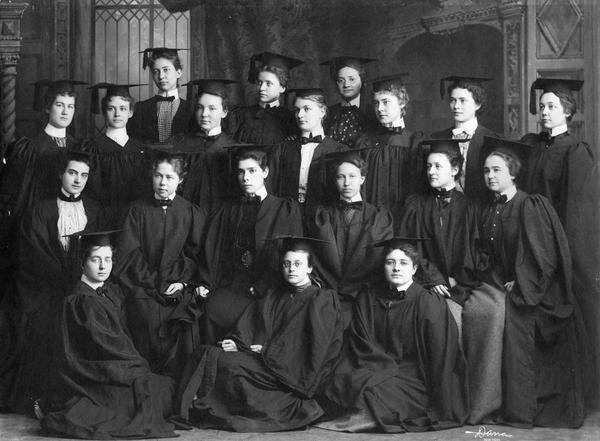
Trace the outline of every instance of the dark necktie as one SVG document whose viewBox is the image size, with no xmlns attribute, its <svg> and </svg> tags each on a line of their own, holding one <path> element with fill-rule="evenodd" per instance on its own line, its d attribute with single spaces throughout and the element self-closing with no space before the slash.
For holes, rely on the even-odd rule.
<svg viewBox="0 0 600 441">
<path fill-rule="evenodd" d="M 343 212 L 346 223 L 350 223 L 355 215 L 355 211 L 362 209 L 363 205 L 363 201 L 350 202 L 340 200 L 339 205 Z"/>
<path fill-rule="evenodd" d="M 318 136 L 302 137 L 301 136 L 300 141 L 302 145 L 309 143 L 320 143 L 323 139 L 324 138 L 320 135 L 316 135 Z"/>
<path fill-rule="evenodd" d="M 396 126 L 398 127 L 388 127 L 386 128 L 389 133 L 402 134 L 404 130 L 404 127 L 400 126 Z"/>
<path fill-rule="evenodd" d="M 106 297 L 108 293 L 108 289 L 104 285 L 99 287 L 95 290 L 99 296 Z"/>
<path fill-rule="evenodd" d="M 159 102 L 164 101 L 168 102 L 172 102 L 175 100 L 175 96 L 164 96 L 156 95 L 156 101 Z"/>
<path fill-rule="evenodd" d="M 496 194 L 494 196 L 494 202 L 497 204 L 506 204 L 507 202 L 507 197 L 506 195 Z"/>
<path fill-rule="evenodd" d="M 154 199 L 155 206 L 158 207 L 169 207 L 171 206 L 173 201 L 170 199 Z"/>
<path fill-rule="evenodd" d="M 544 142 L 546 146 L 550 146 L 553 144 L 555 137 L 551 136 L 550 132 L 544 131 L 543 131 L 539 133 L 539 138 Z"/>
<path fill-rule="evenodd" d="M 251 196 L 245 195 L 241 197 L 241 200 L 242 204 L 247 205 L 260 205 L 261 201 L 261 197 L 259 196 Z"/>
<path fill-rule="evenodd" d="M 432 189 L 432 192 L 435 197 L 442 205 L 442 206 L 446 206 L 451 200 L 452 194 L 452 190 L 447 190 L 444 188 L 440 188 L 442 189 Z"/>
<path fill-rule="evenodd" d="M 75 197 L 75 196 L 71 194 L 68 196 L 67 196 L 61 191 L 58 196 L 60 200 L 67 202 L 79 202 L 81 199 L 81 193 L 79 196 Z"/>
<path fill-rule="evenodd" d="M 390 288 L 387 294 L 387 297 L 392 300 L 403 300 L 405 297 L 406 292 L 405 290 L 399 291 L 393 288 Z"/>
</svg>

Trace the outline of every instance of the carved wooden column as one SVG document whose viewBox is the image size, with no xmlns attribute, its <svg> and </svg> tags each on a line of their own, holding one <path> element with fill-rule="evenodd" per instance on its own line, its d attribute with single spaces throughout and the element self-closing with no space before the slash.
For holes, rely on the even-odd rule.
<svg viewBox="0 0 600 441">
<path fill-rule="evenodd" d="M 499 6 L 499 15 L 502 26 L 504 42 L 504 112 L 505 116 L 504 133 L 508 139 L 518 139 L 525 133 L 528 108 L 528 90 L 524 82 L 526 77 L 525 72 L 525 8 L 522 1 L 502 0 Z"/>
<path fill-rule="evenodd" d="M 1 88 L 1 92 L 0 111 L 2 123 L 1 128 L 1 137 L 2 147 L 13 141 L 15 132 L 16 109 L 16 103 L 15 98 L 17 66 L 19 58 L 19 54 L 21 46 L 21 38 L 20 23 L 24 12 L 28 5 L 27 3 L 0 3 L 0 58 L 1 76 L 0 80 Z"/>
</svg>

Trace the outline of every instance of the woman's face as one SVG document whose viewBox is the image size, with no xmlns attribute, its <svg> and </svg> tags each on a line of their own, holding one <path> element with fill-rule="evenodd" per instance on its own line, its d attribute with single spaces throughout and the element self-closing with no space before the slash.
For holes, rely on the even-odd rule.
<svg viewBox="0 0 600 441">
<path fill-rule="evenodd" d="M 339 70 L 337 74 L 336 83 L 339 93 L 344 100 L 349 101 L 359 96 L 361 91 L 362 83 L 359 72 L 355 69 L 351 67 L 345 66 Z"/>
<path fill-rule="evenodd" d="M 168 162 L 160 162 L 153 172 L 153 191 L 162 199 L 166 199 L 175 193 L 182 180 L 179 175 L 175 170 L 172 164 Z"/>
<path fill-rule="evenodd" d="M 365 177 L 361 175 L 361 170 L 353 164 L 348 162 L 344 162 L 337 167 L 336 182 L 337 189 L 341 197 L 345 199 L 350 200 L 359 194 L 361 187 L 365 180 Z"/>
<path fill-rule="evenodd" d="M 94 283 L 100 283 L 106 281 L 109 277 L 111 273 L 113 265 L 112 259 L 113 255 L 112 250 L 110 246 L 100 246 L 98 247 L 94 247 L 90 252 L 83 265 L 83 273 L 87 278 L 90 281 Z"/>
<path fill-rule="evenodd" d="M 198 125 L 203 131 L 207 132 L 216 127 L 221 126 L 222 119 L 226 117 L 228 112 L 223 107 L 223 100 L 220 96 L 204 93 L 199 98 L 195 117 Z"/>
<path fill-rule="evenodd" d="M 318 103 L 308 99 L 300 98 L 296 98 L 294 105 L 295 116 L 297 125 L 303 133 L 315 133 L 322 130 L 322 121 L 326 112 L 324 108 Z"/>
<path fill-rule="evenodd" d="M 152 74 L 154 82 L 161 92 L 168 92 L 176 89 L 178 80 L 182 75 L 182 69 L 176 69 L 172 61 L 165 58 L 159 58 L 153 61 Z"/>
<path fill-rule="evenodd" d="M 541 96 L 539 106 L 540 117 L 542 126 L 546 129 L 552 129 L 562 125 L 567 124 L 567 117 L 569 116 L 566 112 L 558 96 L 551 92 L 547 92 Z"/>
<path fill-rule="evenodd" d="M 515 177 L 511 176 L 507 163 L 502 157 L 492 154 L 487 157 L 484 164 L 484 177 L 487 188 L 496 193 L 503 193 L 516 184 L 514 184 Z"/>
<path fill-rule="evenodd" d="M 128 121 L 133 115 L 133 109 L 130 108 L 130 102 L 118 96 L 113 96 L 108 101 L 106 105 L 105 118 L 108 126 L 112 128 L 122 128 L 126 127 Z"/>
<path fill-rule="evenodd" d="M 278 100 L 281 94 L 285 92 L 285 88 L 281 84 L 277 75 L 271 72 L 262 71 L 258 74 L 258 78 L 256 84 L 260 102 L 267 104 Z"/>
<path fill-rule="evenodd" d="M 398 287 L 406 284 L 412 280 L 415 273 L 416 273 L 417 267 L 409 257 L 405 253 L 405 252 L 399 249 L 395 249 L 386 255 L 384 263 L 384 269 L 386 280 L 391 286 Z"/>
<path fill-rule="evenodd" d="M 61 186 L 64 191 L 71 195 L 78 195 L 83 191 L 86 185 L 89 175 L 90 168 L 88 164 L 78 161 L 70 160 L 61 176 Z"/>
<path fill-rule="evenodd" d="M 458 173 L 458 168 L 451 166 L 450 161 L 447 155 L 443 153 L 432 153 L 428 155 L 427 164 L 427 176 L 431 187 L 437 189 L 442 188 L 446 188 L 454 184 L 456 174 Z"/>
<path fill-rule="evenodd" d="M 57 95 L 47 112 L 49 116 L 49 124 L 59 129 L 66 128 L 71 124 L 75 110 L 75 97 L 66 95 Z"/>
<path fill-rule="evenodd" d="M 385 126 L 391 125 L 402 117 L 402 110 L 405 104 L 401 104 L 399 98 L 391 92 L 383 91 L 381 92 L 376 92 L 373 97 L 373 103 L 376 115 L 380 123 Z"/>
<path fill-rule="evenodd" d="M 264 187 L 265 180 L 268 174 L 268 167 L 264 170 L 262 169 L 257 161 L 251 158 L 239 160 L 237 174 L 239 183 L 244 194 L 249 195 L 255 195 L 257 191 Z"/>
<path fill-rule="evenodd" d="M 312 271 L 312 267 L 308 263 L 308 253 L 303 251 L 288 251 L 284 256 L 282 265 L 283 277 L 286 282 L 293 286 L 301 286 L 307 284 L 309 281 L 309 275 Z"/>
<path fill-rule="evenodd" d="M 476 103 L 472 93 L 467 89 L 456 87 L 450 92 L 450 107 L 455 123 L 464 123 L 472 120 L 476 117 L 476 113 L 481 107 L 481 105 Z"/>
</svg>

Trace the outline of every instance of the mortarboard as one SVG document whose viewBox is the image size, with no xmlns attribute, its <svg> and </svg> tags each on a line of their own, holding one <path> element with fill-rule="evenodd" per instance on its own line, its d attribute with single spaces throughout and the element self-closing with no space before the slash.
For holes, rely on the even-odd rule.
<svg viewBox="0 0 600 441">
<path fill-rule="evenodd" d="M 33 109 L 37 111 L 42 111 L 44 98 L 47 95 L 51 95 L 59 92 L 74 92 L 74 86 L 79 85 L 85 85 L 89 83 L 81 81 L 68 79 L 63 79 L 59 80 L 41 80 L 34 83 L 34 98 Z"/>
<path fill-rule="evenodd" d="M 338 56 L 326 61 L 319 64 L 329 66 L 330 70 L 330 75 L 334 82 L 337 78 L 337 72 L 344 67 L 350 67 L 356 70 L 360 73 L 363 69 L 365 64 L 375 61 L 378 59 L 371 58 L 348 56 Z"/>
<path fill-rule="evenodd" d="M 298 236 L 288 235 L 279 235 L 267 239 L 267 241 L 275 241 L 280 244 L 280 249 L 282 254 L 288 251 L 299 251 L 299 250 L 311 252 L 313 251 L 313 247 L 320 244 L 326 244 L 331 242 L 323 240 L 314 238 Z"/>
<path fill-rule="evenodd" d="M 130 87 L 144 86 L 148 84 L 115 84 L 103 82 L 104 83 L 98 83 L 88 88 L 92 90 L 91 109 L 92 113 L 97 114 L 101 114 L 99 95 L 99 89 L 106 89 L 105 97 L 111 97 L 115 96 L 126 97 L 131 97 L 129 90 Z"/>
<path fill-rule="evenodd" d="M 270 52 L 264 52 L 254 55 L 250 58 L 250 62 L 248 74 L 248 81 L 251 83 L 256 83 L 259 68 L 267 66 L 274 67 L 288 71 L 304 63 L 303 61 L 283 55 Z"/>
<path fill-rule="evenodd" d="M 529 145 L 524 143 L 488 136 L 484 136 L 484 140 L 481 153 L 483 161 L 493 152 L 495 151 L 511 155 L 517 158 L 521 161 L 523 169 L 527 164 L 532 147 Z"/>
<path fill-rule="evenodd" d="M 483 83 L 493 80 L 490 78 L 476 77 L 456 76 L 449 76 L 440 79 L 440 95 L 442 100 L 445 95 L 447 88 L 446 86 L 448 82 L 451 85 L 447 86 L 454 88 L 463 84 L 470 84 L 475 85 L 479 87 L 483 87 Z"/>
<path fill-rule="evenodd" d="M 187 48 L 176 48 L 158 47 L 153 48 L 147 48 L 138 53 L 143 54 L 143 61 L 142 66 L 144 70 L 150 65 L 150 58 L 160 58 L 163 56 L 171 58 L 177 57 L 179 56 L 178 51 L 181 50 L 190 50 Z"/>
<path fill-rule="evenodd" d="M 434 153 L 443 153 L 451 151 L 455 152 L 460 154 L 461 153 L 459 144 L 468 140 L 464 139 L 428 139 L 420 142 L 419 145 L 422 146 L 429 146 L 429 149 L 425 149 L 427 154 Z"/>
<path fill-rule="evenodd" d="M 535 115 L 537 113 L 536 90 L 542 90 L 542 94 L 550 92 L 559 92 L 572 95 L 571 91 L 579 91 L 583 85 L 584 81 L 582 80 L 566 79 L 544 78 L 538 78 L 532 83 L 530 91 L 530 113 Z"/>
<path fill-rule="evenodd" d="M 409 73 L 399 73 L 383 76 L 382 76 L 368 81 L 372 84 L 372 92 L 389 91 L 393 87 L 397 88 L 405 85 L 403 79 L 409 75 Z"/>
<path fill-rule="evenodd" d="M 215 95 L 224 99 L 229 96 L 229 90 L 227 85 L 235 83 L 238 83 L 238 81 L 226 79 L 194 79 L 183 85 L 187 87 L 187 99 L 190 104 L 194 102 L 194 86 L 197 86 L 198 91 L 196 96 L 198 97 L 204 93 Z"/>
</svg>

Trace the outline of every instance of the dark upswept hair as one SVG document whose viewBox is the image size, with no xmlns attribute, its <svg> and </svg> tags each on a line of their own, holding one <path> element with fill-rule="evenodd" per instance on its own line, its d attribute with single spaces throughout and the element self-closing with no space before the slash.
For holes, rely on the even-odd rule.
<svg viewBox="0 0 600 441">
<path fill-rule="evenodd" d="M 280 267 L 283 266 L 283 260 L 287 252 L 298 252 L 303 253 L 307 255 L 307 262 L 309 267 L 314 267 L 314 253 L 310 250 L 306 249 L 306 247 L 298 246 L 291 246 L 282 248 L 281 252 L 280 263 Z"/>
<path fill-rule="evenodd" d="M 486 159 L 491 156 L 498 156 L 504 160 L 508 168 L 510 175 L 515 178 L 518 178 L 522 168 L 522 163 L 518 156 L 514 155 L 509 152 L 501 151 L 494 150 L 487 154 Z"/>
<path fill-rule="evenodd" d="M 109 95 L 107 94 L 102 98 L 101 103 L 101 110 L 103 115 L 105 115 L 107 110 L 108 103 L 110 99 L 116 97 L 128 102 L 130 107 L 130 110 L 133 111 L 134 109 L 135 104 L 135 100 L 134 98 L 130 96 L 114 95 Z"/>
<path fill-rule="evenodd" d="M 360 170 L 361 176 L 366 176 L 368 171 L 368 164 L 366 160 L 362 158 L 359 154 L 355 153 L 353 154 L 349 152 L 348 154 L 344 155 L 338 159 L 332 164 L 332 168 L 334 175 L 337 174 L 339 167 L 344 163 L 348 163 L 353 165 Z"/>
<path fill-rule="evenodd" d="M 358 72 L 359 76 L 361 80 L 361 84 L 365 82 L 366 74 L 366 70 L 364 66 L 365 65 L 353 65 L 345 64 L 341 63 L 338 67 L 335 72 L 335 77 L 334 75 L 333 81 L 337 83 L 338 78 L 340 70 L 346 67 L 353 69 Z"/>
<path fill-rule="evenodd" d="M 186 161 L 183 157 L 166 153 L 155 158 L 152 163 L 151 170 L 153 173 L 161 163 L 166 163 L 170 164 L 178 175 L 181 181 L 183 181 L 187 175 L 188 170 Z"/>
<path fill-rule="evenodd" d="M 235 157 L 236 164 L 239 166 L 240 161 L 248 159 L 252 159 L 258 163 L 260 167 L 264 172 L 268 166 L 268 155 L 263 151 L 257 149 L 255 150 L 244 150 L 236 154 Z"/>
<path fill-rule="evenodd" d="M 458 171 L 455 176 L 455 180 L 459 178 L 463 167 L 464 162 L 464 158 L 460 151 L 450 148 L 438 148 L 434 151 L 432 151 L 427 154 L 427 159 L 431 154 L 438 153 L 445 155 L 448 159 L 451 167 L 456 167 Z"/>
<path fill-rule="evenodd" d="M 383 82 L 378 88 L 373 90 L 372 95 L 374 99 L 376 93 L 390 93 L 398 98 L 400 105 L 404 105 L 401 111 L 401 116 L 404 117 L 407 111 L 407 106 L 410 100 L 410 98 L 405 85 L 402 84 L 396 81 L 391 81 L 387 82 Z"/>
<path fill-rule="evenodd" d="M 212 95 L 221 98 L 222 102 L 222 106 L 225 111 L 228 111 L 229 109 L 230 98 L 228 93 L 227 92 L 216 94 L 218 93 L 214 93 L 207 91 L 200 90 L 196 98 L 194 108 L 194 114 L 198 111 L 199 107 L 199 101 L 203 95 Z"/>
<path fill-rule="evenodd" d="M 90 244 L 79 250 L 79 258 L 82 265 L 84 264 L 86 260 L 90 257 L 90 255 L 94 249 L 103 247 L 104 246 L 109 246 L 111 250 L 112 254 L 112 258 L 114 262 L 116 252 L 116 248 L 112 244 L 110 245 L 104 245 Z"/>
<path fill-rule="evenodd" d="M 310 95 L 298 96 L 293 100 L 295 101 L 298 99 L 303 99 L 307 100 L 312 101 L 318 104 L 319 107 L 325 111 L 322 121 L 323 123 L 327 117 L 328 113 L 328 108 L 325 95 L 319 94 L 308 94 Z"/>
<path fill-rule="evenodd" d="M 420 265 L 421 261 L 420 254 L 416 246 L 407 242 L 403 242 L 399 244 L 395 243 L 384 247 L 384 265 L 388 255 L 393 251 L 397 249 L 404 252 L 406 256 L 410 258 L 414 266 Z"/>
<path fill-rule="evenodd" d="M 72 161 L 83 163 L 87 165 L 91 172 L 92 168 L 92 161 L 90 155 L 84 152 L 76 150 L 68 150 L 62 154 L 60 166 L 59 175 L 62 175 L 67 170 L 68 164 Z"/>
<path fill-rule="evenodd" d="M 70 84 L 65 84 L 64 86 L 60 86 L 55 88 L 49 88 L 44 95 L 44 109 L 49 110 L 57 97 L 60 96 L 64 96 L 73 97 L 75 100 L 75 105 L 77 104 L 78 94 L 75 92 Z"/>
<path fill-rule="evenodd" d="M 476 112 L 476 116 L 481 115 L 485 110 L 487 106 L 487 94 L 484 88 L 472 82 L 464 80 L 457 80 L 450 85 L 447 89 L 447 93 L 450 100 L 451 98 L 451 92 L 455 89 L 459 88 L 468 90 L 471 93 L 476 104 L 480 105 L 480 108 Z"/>
<path fill-rule="evenodd" d="M 577 112 L 577 103 L 574 97 L 570 94 L 565 92 L 559 91 L 547 91 L 546 93 L 553 93 L 559 98 L 560 102 L 563 107 L 564 111 L 567 115 L 567 121 L 571 121 L 573 117 Z M 543 92 L 539 99 L 544 95 L 544 94 Z"/>
<path fill-rule="evenodd" d="M 275 66 L 264 65 L 257 69 L 256 74 L 256 78 L 255 83 L 259 82 L 258 81 L 258 75 L 262 72 L 268 72 L 274 74 L 278 79 L 282 87 L 286 88 L 289 81 L 290 77 L 289 71 Z"/>
<path fill-rule="evenodd" d="M 182 70 L 182 66 L 180 58 L 178 54 L 177 50 L 165 48 L 160 49 L 155 49 L 151 51 L 148 58 L 148 62 L 151 69 L 154 67 L 154 63 L 157 59 L 162 58 L 166 59 L 172 62 L 175 69 L 178 70 Z"/>
</svg>

